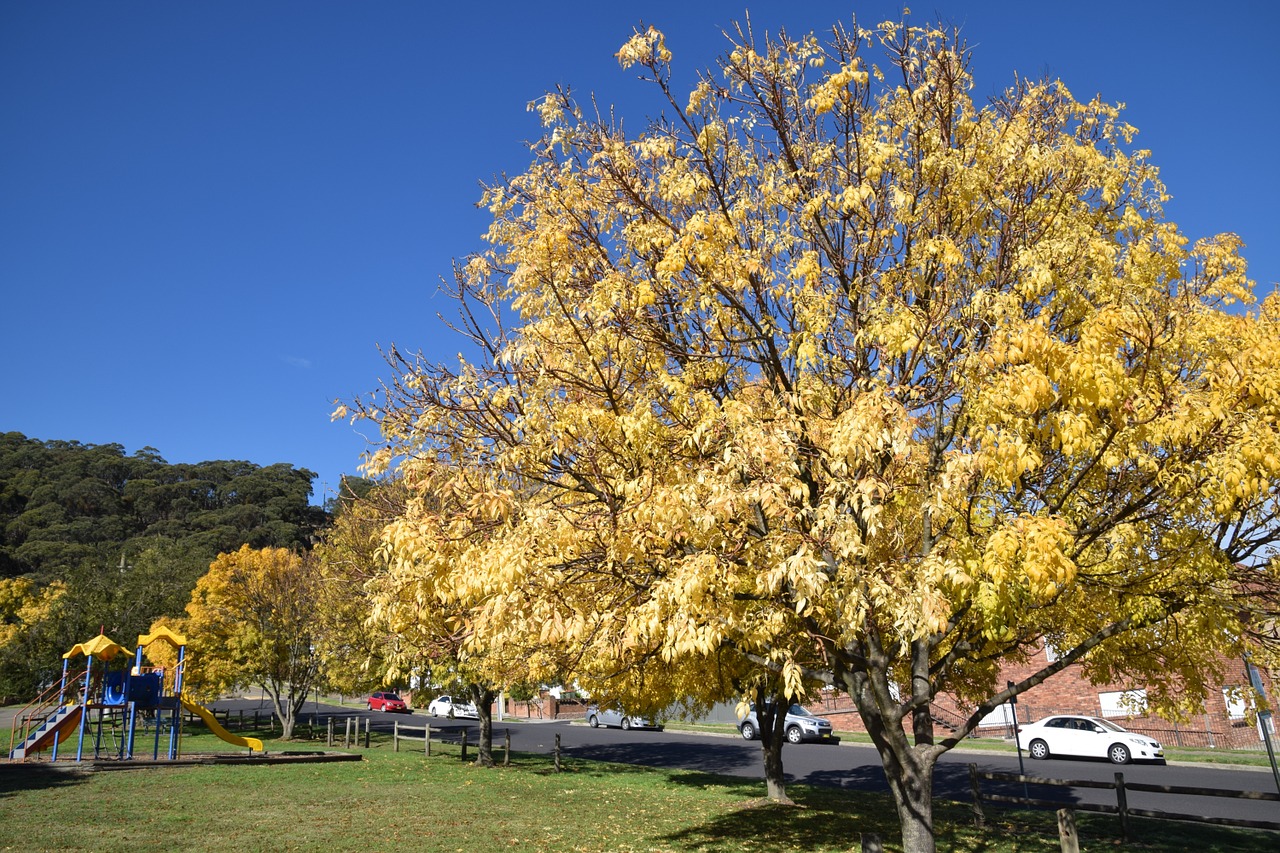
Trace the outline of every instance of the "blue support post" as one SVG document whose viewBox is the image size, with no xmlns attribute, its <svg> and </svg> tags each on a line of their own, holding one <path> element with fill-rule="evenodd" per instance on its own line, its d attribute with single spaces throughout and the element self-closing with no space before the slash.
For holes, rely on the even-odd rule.
<svg viewBox="0 0 1280 853">
<path fill-rule="evenodd" d="M 143 647 L 138 645 L 135 652 L 134 665 L 126 675 L 125 682 L 125 694 L 127 705 L 127 729 L 125 739 L 126 744 L 124 758 L 132 761 L 135 743 L 137 704 L 134 697 L 133 684 L 133 676 L 141 674 Z"/>
<path fill-rule="evenodd" d="M 174 705 L 171 713 L 170 724 L 169 759 L 174 761 L 177 757 L 178 734 L 182 709 L 181 700 L 185 658 L 185 645 L 178 648 L 178 660 L 174 675 Z"/>
<path fill-rule="evenodd" d="M 83 759 L 83 742 L 89 706 L 89 696 L 91 685 L 91 674 L 93 657 L 90 653 L 86 658 L 86 669 L 82 700 L 82 708 L 76 758 L 77 763 Z"/>
<path fill-rule="evenodd" d="M 122 758 L 130 761 L 133 757 L 137 711 L 137 703 L 131 700 L 127 702 L 126 709 L 122 709 L 122 715 L 127 716 L 127 728 L 122 746 L 123 753 Z"/>
<path fill-rule="evenodd" d="M 58 705 L 59 713 L 65 706 L 65 701 L 66 683 L 68 670 L 69 660 L 64 656 L 59 689 L 59 698 Z M 58 757 L 59 739 L 55 738 L 51 754 L 51 760 L 56 762 Z"/>
</svg>

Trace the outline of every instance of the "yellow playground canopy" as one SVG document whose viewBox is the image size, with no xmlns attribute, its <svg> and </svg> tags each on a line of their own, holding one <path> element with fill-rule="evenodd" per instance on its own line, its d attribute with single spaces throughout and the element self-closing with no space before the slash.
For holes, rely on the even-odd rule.
<svg viewBox="0 0 1280 853">
<path fill-rule="evenodd" d="M 117 644 L 101 632 L 97 637 L 87 642 L 78 644 L 62 656 L 65 659 L 69 659 L 79 654 L 96 657 L 103 660 L 109 660 L 119 654 L 123 653 L 130 654 L 131 650 Z"/>
</svg>

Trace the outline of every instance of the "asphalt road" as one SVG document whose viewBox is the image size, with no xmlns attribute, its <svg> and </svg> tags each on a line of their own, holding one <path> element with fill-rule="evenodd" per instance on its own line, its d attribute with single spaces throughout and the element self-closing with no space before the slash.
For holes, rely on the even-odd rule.
<svg viewBox="0 0 1280 853">
<path fill-rule="evenodd" d="M 513 751 L 549 754 L 559 733 L 563 754 L 569 757 L 721 774 L 764 780 L 759 741 L 748 742 L 734 736 L 676 731 L 593 729 L 583 723 L 528 721 L 518 717 L 494 722 L 495 747 L 501 747 L 506 729 L 510 731 Z M 1115 774 L 1122 771 L 1126 782 L 1248 791 L 1275 792 L 1275 784 L 1269 770 L 1186 763 L 1167 765 L 1132 764 L 1121 767 L 1102 761 L 1063 759 L 1034 760 L 1023 756 L 1027 775 L 1045 778 L 1115 782 Z M 788 781 L 854 790 L 888 790 L 877 752 L 868 745 L 786 744 L 783 755 Z M 1178 813 L 1280 822 L 1280 803 L 1128 791 L 1128 806 Z M 1018 756 L 959 748 L 942 756 L 935 773 L 935 797 L 971 802 L 968 764 L 975 763 L 981 771 L 1019 773 Z M 424 714 L 392 714 L 308 703 L 303 712 L 304 721 L 317 711 L 322 716 L 370 718 L 373 731 L 391 732 L 395 720 L 410 726 L 432 725 L 433 736 L 456 741 L 466 727 L 470 744 L 477 742 L 477 720 L 434 718 Z M 1069 803 L 1115 803 L 1115 791 L 1089 788 L 1055 788 L 1031 785 L 1028 791 L 1032 797 Z M 225 700 L 214 704 L 218 708 L 270 709 L 257 700 Z M 983 792 L 1022 794 L 1022 785 L 1006 785 L 999 791 L 995 783 L 983 782 Z"/>
</svg>

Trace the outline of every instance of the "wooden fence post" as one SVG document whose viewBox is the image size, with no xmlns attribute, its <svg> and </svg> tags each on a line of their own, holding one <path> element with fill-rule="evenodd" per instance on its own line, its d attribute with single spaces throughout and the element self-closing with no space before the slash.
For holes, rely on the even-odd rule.
<svg viewBox="0 0 1280 853">
<path fill-rule="evenodd" d="M 883 845 L 881 837 L 878 833 L 861 833 L 860 836 L 862 853 L 883 853 Z"/>
<path fill-rule="evenodd" d="M 370 730 L 371 718 L 365 718 L 364 723 L 364 748 L 370 748 Z"/>
<path fill-rule="evenodd" d="M 1127 793 L 1125 787 L 1123 773 L 1115 772 L 1117 805 L 1118 813 L 1120 820 L 1121 836 L 1123 844 L 1130 842 L 1129 821 L 1129 817 L 1127 805 Z"/>
<path fill-rule="evenodd" d="M 1075 811 L 1069 807 L 1057 810 L 1058 827 L 1061 853 L 1079 853 L 1080 849 L 1076 822 Z"/>
<path fill-rule="evenodd" d="M 334 747 L 334 724 L 333 717 L 329 716 L 327 719 L 327 747 Z"/>
<path fill-rule="evenodd" d="M 981 793 L 977 765 L 971 762 L 968 766 L 969 770 L 970 784 L 973 797 L 973 810 L 975 827 L 982 830 L 985 826 L 985 818 L 982 805 Z"/>
<path fill-rule="evenodd" d="M 393 752 L 398 753 L 399 751 L 399 736 L 398 732 L 399 724 L 396 720 L 393 725 Z"/>
<path fill-rule="evenodd" d="M 503 766 L 510 766 L 511 736 L 509 728 L 505 730 L 505 738 L 504 757 Z"/>
<path fill-rule="evenodd" d="M 557 732 L 555 736 L 554 753 L 554 767 L 556 772 L 561 772 L 561 735 Z"/>
<path fill-rule="evenodd" d="M 424 733 L 424 750 L 426 758 L 431 756 L 431 727 L 429 723 L 425 726 Z"/>
<path fill-rule="evenodd" d="M 468 736 L 468 729 L 464 727 L 461 733 L 461 760 L 465 762 L 467 758 Z"/>
<path fill-rule="evenodd" d="M 353 718 L 347 717 L 345 722 L 344 739 L 344 748 L 351 748 Z"/>
</svg>

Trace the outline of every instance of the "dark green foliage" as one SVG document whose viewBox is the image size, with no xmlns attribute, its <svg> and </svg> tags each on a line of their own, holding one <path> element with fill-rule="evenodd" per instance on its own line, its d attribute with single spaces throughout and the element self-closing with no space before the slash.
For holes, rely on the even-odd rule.
<svg viewBox="0 0 1280 853">
<path fill-rule="evenodd" d="M 324 519 L 324 511 L 308 504 L 314 473 L 282 463 L 264 467 L 244 461 L 215 461 L 186 464 L 167 464 L 152 447 L 127 457 L 119 444 L 91 445 L 61 441 L 38 441 L 13 432 L 0 436 L 0 576 L 28 575 L 44 581 L 62 577 L 89 559 L 99 564 L 118 563 L 121 553 L 136 554 L 158 541 L 167 541 L 204 554 L 205 565 L 219 553 L 236 550 L 245 543 L 255 547 L 307 548 Z"/>
<path fill-rule="evenodd" d="M 181 616 L 195 583 L 219 553 L 236 551 L 242 545 L 308 550 L 327 517 L 323 509 L 309 505 L 313 473 L 284 463 L 264 466 L 238 460 L 169 465 L 152 447 L 127 456 L 119 444 L 91 445 L 65 441 L 40 441 L 12 432 L 0 435 L 0 578 L 27 576 L 42 585 L 61 580 L 68 592 L 45 622 L 30 626 L 20 641 L 0 649 L 0 697 L 27 698 L 48 675 L 47 667 L 60 665 L 59 654 L 102 630 L 118 642 L 130 644 L 160 616 Z"/>
</svg>

